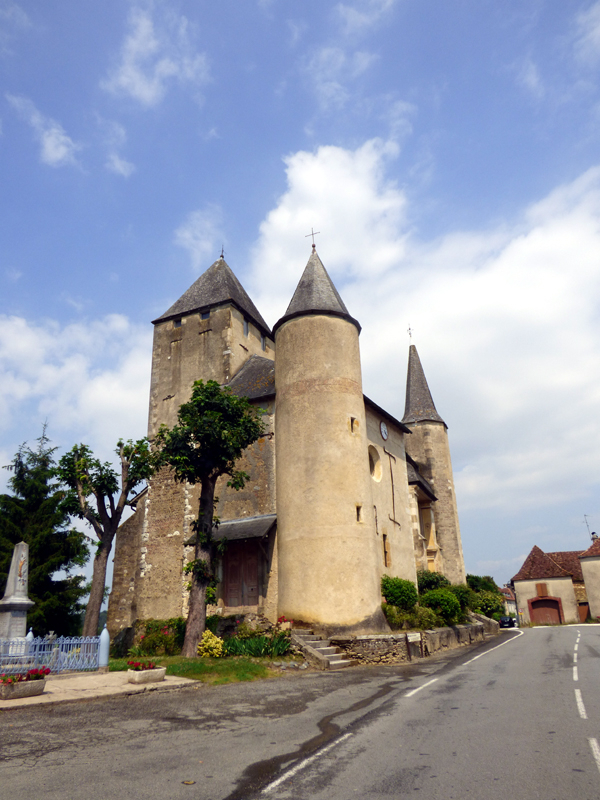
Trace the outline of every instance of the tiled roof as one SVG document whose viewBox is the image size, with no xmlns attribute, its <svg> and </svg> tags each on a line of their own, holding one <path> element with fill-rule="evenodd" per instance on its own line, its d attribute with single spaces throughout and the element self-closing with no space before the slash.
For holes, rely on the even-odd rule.
<svg viewBox="0 0 600 800">
<path fill-rule="evenodd" d="M 402 422 L 406 424 L 424 421 L 432 421 L 445 423 L 436 410 L 415 345 L 411 345 L 409 351 L 409 357 L 407 378 L 405 410 Z"/>
<path fill-rule="evenodd" d="M 314 314 L 324 314 L 342 317 L 353 323 L 360 330 L 359 322 L 350 316 L 344 303 L 314 248 L 312 253 L 284 316 L 276 323 L 273 329 L 273 333 L 287 320 L 296 317 Z"/>
<path fill-rule="evenodd" d="M 515 595 L 514 593 L 510 587 L 504 587 L 499 589 L 500 592 L 506 599 L 515 601 Z"/>
<path fill-rule="evenodd" d="M 533 580 L 538 580 L 546 578 L 571 577 L 569 573 L 561 567 L 538 547 L 534 546 L 518 573 L 512 579 L 512 581 Z"/>
<path fill-rule="evenodd" d="M 551 552 L 546 554 L 563 569 L 570 574 L 575 581 L 583 581 L 583 575 L 581 565 L 579 558 L 583 551 L 562 551 L 560 552 Z"/>
<path fill-rule="evenodd" d="M 153 321 L 154 324 L 231 302 L 255 324 L 264 335 L 271 337 L 271 331 L 237 278 L 222 256 L 208 268 L 182 296 L 162 315 Z"/>
<path fill-rule="evenodd" d="M 234 394 L 238 396 L 254 399 L 275 395 L 275 361 L 256 355 L 252 355 L 228 384 Z"/>
<path fill-rule="evenodd" d="M 217 541 L 225 539 L 229 541 L 236 540 L 254 538 L 261 538 L 268 533 L 276 522 L 276 514 L 265 515 L 222 521 L 217 528 L 213 530 L 213 539 Z M 184 544 L 188 546 L 196 544 L 196 539 L 197 535 L 195 532 Z"/>
<path fill-rule="evenodd" d="M 600 538 L 594 541 L 590 548 L 580 554 L 579 558 L 595 557 L 600 556 Z"/>
</svg>

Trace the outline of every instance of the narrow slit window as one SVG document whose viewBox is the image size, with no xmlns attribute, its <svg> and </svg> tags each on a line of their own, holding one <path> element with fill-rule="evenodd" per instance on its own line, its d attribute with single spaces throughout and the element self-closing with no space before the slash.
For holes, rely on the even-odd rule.
<svg viewBox="0 0 600 800">
<path fill-rule="evenodd" d="M 263 335 L 261 335 L 261 347 L 263 351 L 266 351 L 266 337 Z"/>
<path fill-rule="evenodd" d="M 179 328 L 182 326 L 182 322 L 181 319 L 176 319 L 178 320 L 174 320 L 174 328 Z"/>
<path fill-rule="evenodd" d="M 384 567 L 391 567 L 391 559 L 389 542 L 387 534 L 383 534 L 383 551 Z"/>
<path fill-rule="evenodd" d="M 351 433 L 355 433 L 358 431 L 359 423 L 356 417 L 350 417 L 350 427 Z"/>
<path fill-rule="evenodd" d="M 201 319 L 204 320 L 209 319 L 210 317 L 210 310 L 201 313 Z"/>
<path fill-rule="evenodd" d="M 245 317 L 243 323 L 243 328 L 244 336 L 248 337 L 249 333 L 249 322 Z"/>
<path fill-rule="evenodd" d="M 362 505 L 357 505 L 356 508 L 356 521 L 358 522 L 362 522 Z"/>
</svg>

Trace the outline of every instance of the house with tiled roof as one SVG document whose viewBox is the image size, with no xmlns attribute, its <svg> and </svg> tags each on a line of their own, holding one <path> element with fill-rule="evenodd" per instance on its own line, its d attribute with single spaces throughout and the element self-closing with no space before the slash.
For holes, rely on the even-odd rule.
<svg viewBox="0 0 600 800">
<path fill-rule="evenodd" d="M 555 624 L 585 621 L 590 614 L 595 617 L 600 615 L 600 545 L 596 540 L 587 551 L 574 551 L 544 552 L 539 547 L 534 546 L 519 571 L 511 580 L 511 584 L 515 591 L 520 622 L 542 624 Z M 594 602 L 590 604 L 590 596 L 594 597 Z"/>
</svg>

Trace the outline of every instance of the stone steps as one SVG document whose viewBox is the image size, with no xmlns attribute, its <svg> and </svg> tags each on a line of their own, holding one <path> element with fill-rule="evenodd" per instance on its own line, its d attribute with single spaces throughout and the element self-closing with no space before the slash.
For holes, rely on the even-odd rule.
<svg viewBox="0 0 600 800">
<path fill-rule="evenodd" d="M 315 635 L 313 631 L 308 629 L 292 629 L 292 634 L 296 641 L 303 649 L 307 655 L 316 655 L 318 664 L 324 669 L 332 669 L 336 670 L 351 666 L 355 662 L 344 658 L 344 653 L 338 647 L 330 645 L 330 640 Z M 315 660 L 313 657 L 313 664 Z"/>
</svg>

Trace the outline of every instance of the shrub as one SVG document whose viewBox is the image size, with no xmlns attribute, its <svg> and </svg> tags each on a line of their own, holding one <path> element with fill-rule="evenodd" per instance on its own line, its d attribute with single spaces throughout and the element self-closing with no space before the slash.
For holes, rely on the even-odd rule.
<svg viewBox="0 0 600 800">
<path fill-rule="evenodd" d="M 494 613 L 498 613 L 500 615 L 504 615 L 504 603 L 502 595 L 496 592 L 490 591 L 482 591 L 476 594 L 477 604 L 476 610 L 489 617 L 493 617 Z"/>
<path fill-rule="evenodd" d="M 432 590 L 424 594 L 420 599 L 420 604 L 435 611 L 443 620 L 447 624 L 452 624 L 461 616 L 461 609 L 459 601 L 449 589 L 445 588 L 441 588 Z"/>
<path fill-rule="evenodd" d="M 462 610 L 464 612 L 477 607 L 477 595 L 471 588 L 464 584 L 460 584 L 458 585 L 451 585 L 448 589 L 455 595 L 459 602 Z"/>
<path fill-rule="evenodd" d="M 387 603 L 382 603 L 382 609 L 389 625 L 392 630 L 398 630 L 410 627 L 409 617 L 409 613 L 399 610 L 397 607 L 386 602 Z"/>
<path fill-rule="evenodd" d="M 450 581 L 440 573 L 426 570 L 417 570 L 417 582 L 419 595 L 422 595 L 429 591 L 449 587 L 450 585 Z"/>
<path fill-rule="evenodd" d="M 284 655 L 290 650 L 291 644 L 291 638 L 289 632 L 285 631 L 280 631 L 273 634 L 269 635 L 254 632 L 252 636 L 232 636 L 224 641 L 224 647 L 226 655 L 261 657 L 267 656 L 274 657 Z"/>
<path fill-rule="evenodd" d="M 223 640 L 216 636 L 211 631 L 206 629 L 203 634 L 197 649 L 198 654 L 202 657 L 207 657 L 218 658 L 223 656 L 224 645 Z"/>
<path fill-rule="evenodd" d="M 129 649 L 129 655 L 141 656 L 174 655 L 181 653 L 185 632 L 186 620 L 182 617 L 164 620 L 154 619 L 147 620 L 141 623 L 142 631 L 138 644 Z"/>
<path fill-rule="evenodd" d="M 417 589 L 411 581 L 395 577 L 391 577 L 384 575 L 381 580 L 381 591 L 387 603 L 405 611 L 409 611 L 415 607 L 418 599 Z"/>
<path fill-rule="evenodd" d="M 444 624 L 444 620 L 432 609 L 427 607 L 417 606 L 410 615 L 410 619 L 411 627 L 420 630 L 427 630 L 442 626 Z"/>
</svg>

